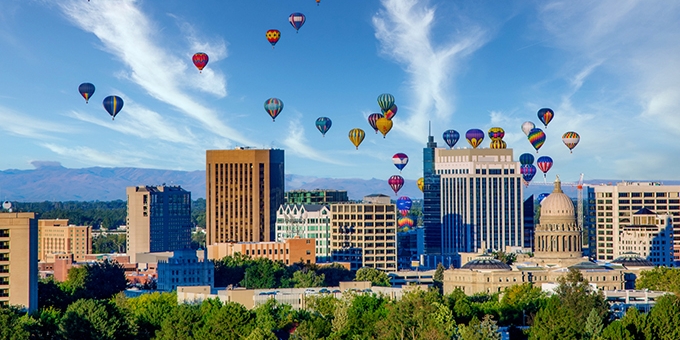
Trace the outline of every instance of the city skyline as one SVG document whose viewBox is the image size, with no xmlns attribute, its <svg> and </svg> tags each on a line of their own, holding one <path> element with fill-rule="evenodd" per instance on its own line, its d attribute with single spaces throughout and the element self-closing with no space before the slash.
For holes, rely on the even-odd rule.
<svg viewBox="0 0 680 340">
<path fill-rule="evenodd" d="M 0 90 L 0 141 L 4 146 L 0 169 L 30 169 L 32 161 L 56 161 L 69 168 L 122 166 L 185 170 L 203 170 L 206 150 L 249 146 L 259 148 L 278 148 L 286 150 L 286 174 L 343 178 L 386 178 L 399 173 L 390 160 L 395 153 L 404 152 L 411 158 L 401 175 L 412 181 L 422 176 L 422 150 L 427 142 L 429 121 L 438 147 L 445 146 L 441 136 L 445 129 L 456 129 L 462 136 L 456 147 L 470 147 L 462 137 L 468 129 L 501 126 L 515 158 L 525 152 L 536 154 L 519 127 L 525 120 L 541 125 L 535 114 L 542 107 L 552 108 L 556 115 L 545 131 L 548 137 L 538 155 L 549 155 L 556 161 L 548 176 L 559 174 L 564 182 L 575 182 L 581 172 L 588 178 L 613 178 L 623 180 L 680 180 L 671 164 L 680 147 L 672 143 L 680 122 L 673 113 L 680 107 L 680 99 L 672 96 L 680 87 L 679 64 L 680 4 L 606 1 L 595 4 L 583 2 L 513 3 L 501 6 L 443 1 L 387 0 L 363 2 L 314 1 L 239 3 L 204 1 L 200 6 L 175 0 L 159 3 L 140 1 L 66 1 L 57 3 L 42 1 L 0 3 L 0 44 L 4 51 L 4 83 Z M 373 132 L 365 118 L 379 109 L 376 99 L 381 93 L 393 93 L 399 108 L 392 131 L 385 138 Z M 107 95 L 119 95 L 126 104 L 113 122 L 100 104 Z M 273 96 L 286 103 L 275 123 L 265 112 L 262 103 Z M 559 139 L 565 131 L 578 131 L 582 140 L 571 155 Z M 207 52 L 211 59 L 201 74 L 190 61 L 194 52 Z M 97 88 L 89 104 L 77 93 L 79 83 L 92 82 Z M 367 133 L 357 152 L 346 136 L 356 126 Z M 308 19 L 297 34 L 287 19 L 292 12 L 303 12 Z M 313 123 L 321 116 L 331 117 L 333 125 L 323 138 Z M 273 49 L 265 37 L 266 30 L 279 28 L 282 37 Z M 488 136 L 480 147 L 489 147 Z"/>
</svg>

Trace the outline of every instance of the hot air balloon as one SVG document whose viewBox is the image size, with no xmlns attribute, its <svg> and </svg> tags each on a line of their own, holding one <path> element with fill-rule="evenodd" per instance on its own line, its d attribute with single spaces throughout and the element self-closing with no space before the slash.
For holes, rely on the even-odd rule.
<svg viewBox="0 0 680 340">
<path fill-rule="evenodd" d="M 506 149 L 507 147 L 507 145 L 505 141 L 498 139 L 491 141 L 490 146 L 491 149 Z"/>
<path fill-rule="evenodd" d="M 401 211 L 406 210 L 407 212 L 411 209 L 412 205 L 412 201 L 409 197 L 405 196 L 402 196 L 397 199 L 397 209 Z"/>
<path fill-rule="evenodd" d="M 417 183 L 416 181 L 418 187 L 421 192 L 423 192 L 424 186 L 424 179 L 425 178 L 421 177 L 417 180 Z"/>
<path fill-rule="evenodd" d="M 466 138 L 468 142 L 473 148 L 477 148 L 480 145 L 484 138 L 484 133 L 482 130 L 476 129 L 471 129 L 466 132 Z"/>
<path fill-rule="evenodd" d="M 349 131 L 349 139 L 355 146 L 358 151 L 358 146 L 361 144 L 365 137 L 365 133 L 362 129 L 358 128 L 355 128 Z"/>
<path fill-rule="evenodd" d="M 378 129 L 376 125 L 377 120 L 384 117 L 383 114 L 379 113 L 374 113 L 370 115 L 369 114 L 368 121 L 370 126 L 374 129 L 376 134 L 377 134 L 379 130 Z"/>
<path fill-rule="evenodd" d="M 526 165 L 522 165 L 520 169 L 520 171 L 525 182 L 526 186 L 528 186 L 530 181 L 532 180 L 536 173 L 536 167 L 532 164 L 528 164 Z"/>
<path fill-rule="evenodd" d="M 413 226 L 414 224 L 414 220 L 409 217 L 403 217 L 398 219 L 398 226 L 402 228 L 409 228 Z"/>
<path fill-rule="evenodd" d="M 331 128 L 332 124 L 332 122 L 330 118 L 326 117 L 320 117 L 316 120 L 315 124 L 317 128 L 322 134 L 325 138 L 325 133 Z"/>
<path fill-rule="evenodd" d="M 279 115 L 282 110 L 284 106 L 283 102 L 280 99 L 276 98 L 270 98 L 265 101 L 264 106 L 265 111 L 271 116 L 273 121 L 275 121 L 275 118 Z"/>
<path fill-rule="evenodd" d="M 553 118 L 554 114 L 553 110 L 549 108 L 543 108 L 538 111 L 537 115 L 539 119 L 539 120 L 545 125 L 546 129 L 549 123 Z"/>
<path fill-rule="evenodd" d="M 392 159 L 393 163 L 400 171 L 400 173 L 407 164 L 409 159 L 407 155 L 403 153 L 397 153 L 393 155 Z"/>
<path fill-rule="evenodd" d="M 273 49 L 275 45 L 279 40 L 281 34 L 279 30 L 273 29 L 271 29 L 266 32 L 266 36 L 267 40 L 271 43 L 272 47 Z"/>
<path fill-rule="evenodd" d="M 537 159 L 536 164 L 539 169 L 544 173 L 544 177 L 545 179 L 547 173 L 551 168 L 553 164 L 553 161 L 551 157 L 547 156 L 542 156 Z"/>
<path fill-rule="evenodd" d="M 393 121 L 388 119 L 384 117 L 380 118 L 376 121 L 376 126 L 381 133 L 382 133 L 385 139 L 386 135 L 391 129 L 393 125 Z"/>
<path fill-rule="evenodd" d="M 540 205 L 544 199 L 548 197 L 551 194 L 549 193 L 542 193 L 537 196 L 538 204 Z"/>
<path fill-rule="evenodd" d="M 528 153 L 523 153 L 525 154 L 520 155 L 519 160 L 522 165 L 533 164 L 534 160 L 534 156 L 532 154 Z"/>
<path fill-rule="evenodd" d="M 537 153 L 540 148 L 544 144 L 546 137 L 545 133 L 539 128 L 533 128 L 528 135 L 528 138 L 533 147 L 536 149 Z"/>
<path fill-rule="evenodd" d="M 488 130 L 488 135 L 491 140 L 501 140 L 504 136 L 504 129 L 503 129 L 499 127 L 493 127 Z"/>
<path fill-rule="evenodd" d="M 392 104 L 388 110 L 383 111 L 384 117 L 390 120 L 395 116 L 397 112 L 397 108 L 396 104 Z"/>
<path fill-rule="evenodd" d="M 306 18 L 304 14 L 295 12 L 297 13 L 292 13 L 289 17 L 289 21 L 292 26 L 296 29 L 296 33 L 302 27 L 306 20 Z"/>
<path fill-rule="evenodd" d="M 388 179 L 388 183 L 396 195 L 398 192 L 402 187 L 404 183 L 404 178 L 398 175 L 393 175 Z"/>
<path fill-rule="evenodd" d="M 207 64 L 209 60 L 209 58 L 207 54 L 202 52 L 198 52 L 193 55 L 192 60 L 194 64 L 199 70 L 199 72 L 203 72 L 202 71 Z"/>
<path fill-rule="evenodd" d="M 443 138 L 445 142 L 449 147 L 449 148 L 453 148 L 459 139 L 460 137 L 459 133 L 455 130 L 451 129 L 450 130 L 446 130 L 443 134 Z"/>
<path fill-rule="evenodd" d="M 89 83 L 84 83 L 80 84 L 78 89 L 80 93 L 86 101 L 87 104 L 92 95 L 95 91 L 95 87 L 93 84 Z"/>
<path fill-rule="evenodd" d="M 527 137 L 531 130 L 535 128 L 535 124 L 533 122 L 527 121 L 523 123 L 521 127 L 522 131 L 523 131 Z"/>
<path fill-rule="evenodd" d="M 395 98 L 390 94 L 384 93 L 380 95 L 379 95 L 377 99 L 378 103 L 380 107 L 383 112 L 388 110 L 393 104 L 394 106 Z"/>
<path fill-rule="evenodd" d="M 317 6 L 319 6 L 320 0 L 316 0 Z"/>
<path fill-rule="evenodd" d="M 117 96 L 107 96 L 103 101 L 103 105 L 106 111 L 112 116 L 112 120 L 114 120 L 115 116 L 119 113 L 122 108 L 124 104 L 123 99 Z"/>
<path fill-rule="evenodd" d="M 578 133 L 571 131 L 570 131 L 563 134 L 562 139 L 563 143 L 570 149 L 570 153 L 572 153 L 573 148 L 575 148 L 578 144 L 580 140 L 580 137 Z"/>
</svg>

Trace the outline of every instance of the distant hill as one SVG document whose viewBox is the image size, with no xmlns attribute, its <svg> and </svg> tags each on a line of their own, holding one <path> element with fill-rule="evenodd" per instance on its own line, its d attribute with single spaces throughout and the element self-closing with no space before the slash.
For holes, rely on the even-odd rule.
<svg viewBox="0 0 680 340">
<path fill-rule="evenodd" d="M 26 202 L 55 201 L 107 201 L 121 199 L 126 201 L 125 188 L 129 186 L 144 185 L 179 185 L 192 193 L 192 198 L 205 198 L 205 171 L 183 171 L 135 168 L 109 168 L 97 167 L 77 169 L 66 168 L 57 162 L 32 162 L 35 169 L 29 170 L 10 170 L 0 171 L 0 200 Z M 386 179 L 352 179 L 328 178 L 287 174 L 286 179 L 286 190 L 307 189 L 324 189 L 347 190 L 350 199 L 359 199 L 368 194 L 386 194 L 396 198 L 388 184 Z M 552 184 L 540 184 L 541 179 L 537 176 L 529 187 L 525 189 L 524 196 L 537 195 L 544 192 L 548 193 L 552 191 Z M 407 180 L 399 194 L 415 198 L 423 198 L 414 180 Z M 567 195 L 574 197 L 577 195 L 575 186 L 565 183 L 563 189 Z M 619 182 L 615 180 L 597 180 L 585 181 L 591 184 L 606 184 Z M 680 181 L 661 181 L 665 184 L 680 184 Z"/>
</svg>

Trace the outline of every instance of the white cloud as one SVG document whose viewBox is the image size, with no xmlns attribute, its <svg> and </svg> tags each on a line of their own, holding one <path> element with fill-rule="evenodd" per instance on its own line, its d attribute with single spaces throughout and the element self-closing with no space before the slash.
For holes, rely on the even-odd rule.
<svg viewBox="0 0 680 340">
<path fill-rule="evenodd" d="M 340 165 L 344 165 L 344 163 L 332 158 L 330 158 L 325 154 L 309 146 L 313 143 L 308 142 L 305 136 L 305 130 L 301 122 L 301 115 L 299 112 L 295 112 L 295 116 L 290 121 L 288 129 L 288 135 L 282 142 L 285 147 L 286 152 L 290 152 L 293 155 L 308 159 L 325 163 Z"/>
<path fill-rule="evenodd" d="M 104 152 L 87 147 L 82 146 L 70 148 L 50 143 L 43 143 L 42 146 L 61 156 L 72 159 L 90 166 L 117 167 L 133 167 L 152 168 L 152 166 L 143 162 L 143 159 L 148 159 L 148 155 L 144 155 L 137 153 L 124 151 L 110 152 Z"/>
<path fill-rule="evenodd" d="M 380 41 L 383 54 L 401 64 L 410 77 L 409 84 L 414 97 L 407 114 L 397 102 L 402 114 L 395 118 L 400 122 L 394 126 L 417 141 L 422 141 L 424 132 L 427 131 L 428 121 L 435 120 L 446 123 L 454 113 L 454 103 L 447 91 L 455 68 L 462 58 L 473 52 L 484 44 L 486 38 L 484 32 L 476 27 L 467 27 L 467 31 L 453 35 L 455 40 L 441 46 L 435 46 L 431 34 L 435 22 L 435 9 L 422 4 L 416 0 L 382 0 L 383 9 L 373 17 L 376 38 Z"/>
<path fill-rule="evenodd" d="M 3 124 L 0 124 L 0 130 L 4 130 L 11 134 L 36 139 L 44 140 L 58 138 L 54 135 L 72 133 L 75 131 L 70 126 L 38 119 L 15 111 L 4 107 L 0 107 L 0 120 Z"/>
</svg>

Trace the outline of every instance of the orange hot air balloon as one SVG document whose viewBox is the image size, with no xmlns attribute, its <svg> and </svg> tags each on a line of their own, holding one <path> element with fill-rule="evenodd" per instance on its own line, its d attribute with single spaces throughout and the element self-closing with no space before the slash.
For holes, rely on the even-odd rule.
<svg viewBox="0 0 680 340">
<path fill-rule="evenodd" d="M 361 144 L 365 137 L 365 133 L 362 129 L 358 128 L 355 128 L 349 131 L 349 137 L 350 141 L 354 144 L 357 150 L 358 150 L 358 146 Z"/>
<path fill-rule="evenodd" d="M 385 138 L 387 133 L 390 131 L 393 126 L 393 121 L 384 117 L 379 119 L 376 122 L 376 126 L 381 133 L 382 133 L 384 138 Z"/>
<path fill-rule="evenodd" d="M 275 44 L 279 41 L 281 34 L 279 30 L 273 29 L 271 29 L 266 32 L 266 36 L 267 40 L 271 43 L 272 47 L 273 48 L 274 48 Z"/>
</svg>

